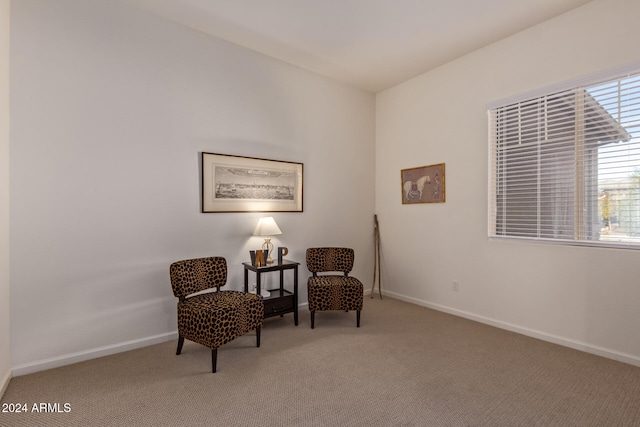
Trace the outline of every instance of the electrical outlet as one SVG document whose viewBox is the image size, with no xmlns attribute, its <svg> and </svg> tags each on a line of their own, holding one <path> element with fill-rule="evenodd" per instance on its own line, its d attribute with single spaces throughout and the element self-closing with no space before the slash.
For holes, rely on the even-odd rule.
<svg viewBox="0 0 640 427">
<path fill-rule="evenodd" d="M 455 281 L 452 281 L 452 291 L 458 292 L 459 290 L 459 282 L 457 280 L 453 280 Z"/>
</svg>

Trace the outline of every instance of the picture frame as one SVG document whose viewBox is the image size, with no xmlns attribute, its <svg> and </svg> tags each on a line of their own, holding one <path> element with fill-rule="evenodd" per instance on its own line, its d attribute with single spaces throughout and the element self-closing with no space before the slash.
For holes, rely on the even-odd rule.
<svg viewBox="0 0 640 427">
<path fill-rule="evenodd" d="M 201 213 L 240 212 L 303 212 L 303 163 L 203 152 L 201 152 Z"/>
<path fill-rule="evenodd" d="M 445 163 L 439 163 L 426 166 L 423 166 L 401 170 L 401 182 L 402 204 L 437 203 L 445 203 Z"/>
</svg>

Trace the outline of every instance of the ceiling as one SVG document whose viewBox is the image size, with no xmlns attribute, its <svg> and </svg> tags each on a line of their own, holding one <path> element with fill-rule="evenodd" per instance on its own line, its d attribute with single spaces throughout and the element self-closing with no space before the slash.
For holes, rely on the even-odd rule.
<svg viewBox="0 0 640 427">
<path fill-rule="evenodd" d="M 182 24 L 328 77 L 374 93 L 391 87 L 454 59 L 587 3 L 592 0 L 280 0 L 118 0 Z"/>
</svg>

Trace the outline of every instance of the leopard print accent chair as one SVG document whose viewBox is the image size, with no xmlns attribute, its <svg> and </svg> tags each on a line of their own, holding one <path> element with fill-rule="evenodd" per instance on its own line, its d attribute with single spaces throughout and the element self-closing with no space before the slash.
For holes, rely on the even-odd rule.
<svg viewBox="0 0 640 427">
<path fill-rule="evenodd" d="M 224 344 L 255 329 L 257 340 L 257 347 L 260 347 L 260 333 L 264 315 L 264 304 L 261 296 L 237 291 L 223 291 L 219 289 L 227 283 L 227 266 L 226 259 L 222 257 L 209 257 L 174 262 L 170 267 L 170 276 L 173 293 L 179 300 L 177 304 L 178 331 L 179 335 L 178 346 L 176 354 L 180 355 L 185 338 L 212 349 L 212 372 L 216 373 L 217 349 Z M 198 292 L 214 289 L 217 291 L 192 295 Z"/>
<path fill-rule="evenodd" d="M 348 276 L 353 267 L 354 261 L 354 250 L 349 248 L 323 247 L 321 248 L 309 248 L 306 252 L 306 261 L 308 270 L 313 274 L 308 280 L 308 302 L 311 315 L 311 328 L 314 328 L 316 311 L 338 310 L 356 310 L 357 327 L 360 327 L 360 320 L 363 303 L 363 284 L 356 278 Z M 318 275 L 318 273 L 327 273 L 329 272 L 342 272 L 342 275 Z"/>
</svg>

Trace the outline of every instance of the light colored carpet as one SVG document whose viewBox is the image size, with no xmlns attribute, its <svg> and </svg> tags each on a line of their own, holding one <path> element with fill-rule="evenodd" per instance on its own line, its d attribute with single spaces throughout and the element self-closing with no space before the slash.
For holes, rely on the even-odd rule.
<svg viewBox="0 0 640 427">
<path fill-rule="evenodd" d="M 219 349 L 217 374 L 210 373 L 210 350 L 187 341 L 180 356 L 175 356 L 175 341 L 12 379 L 1 403 L 49 403 L 69 404 L 69 413 L 0 413 L 0 426 L 300 426 L 640 426 L 640 368 L 609 360 L 385 297 L 384 300 L 365 298 L 361 329 L 355 328 L 355 313 L 331 312 L 316 314 L 316 329 L 310 330 L 308 310 L 300 310 L 300 326 L 294 327 L 292 314 L 266 320 L 260 349 L 255 347 L 255 334 L 246 335 Z"/>
</svg>

